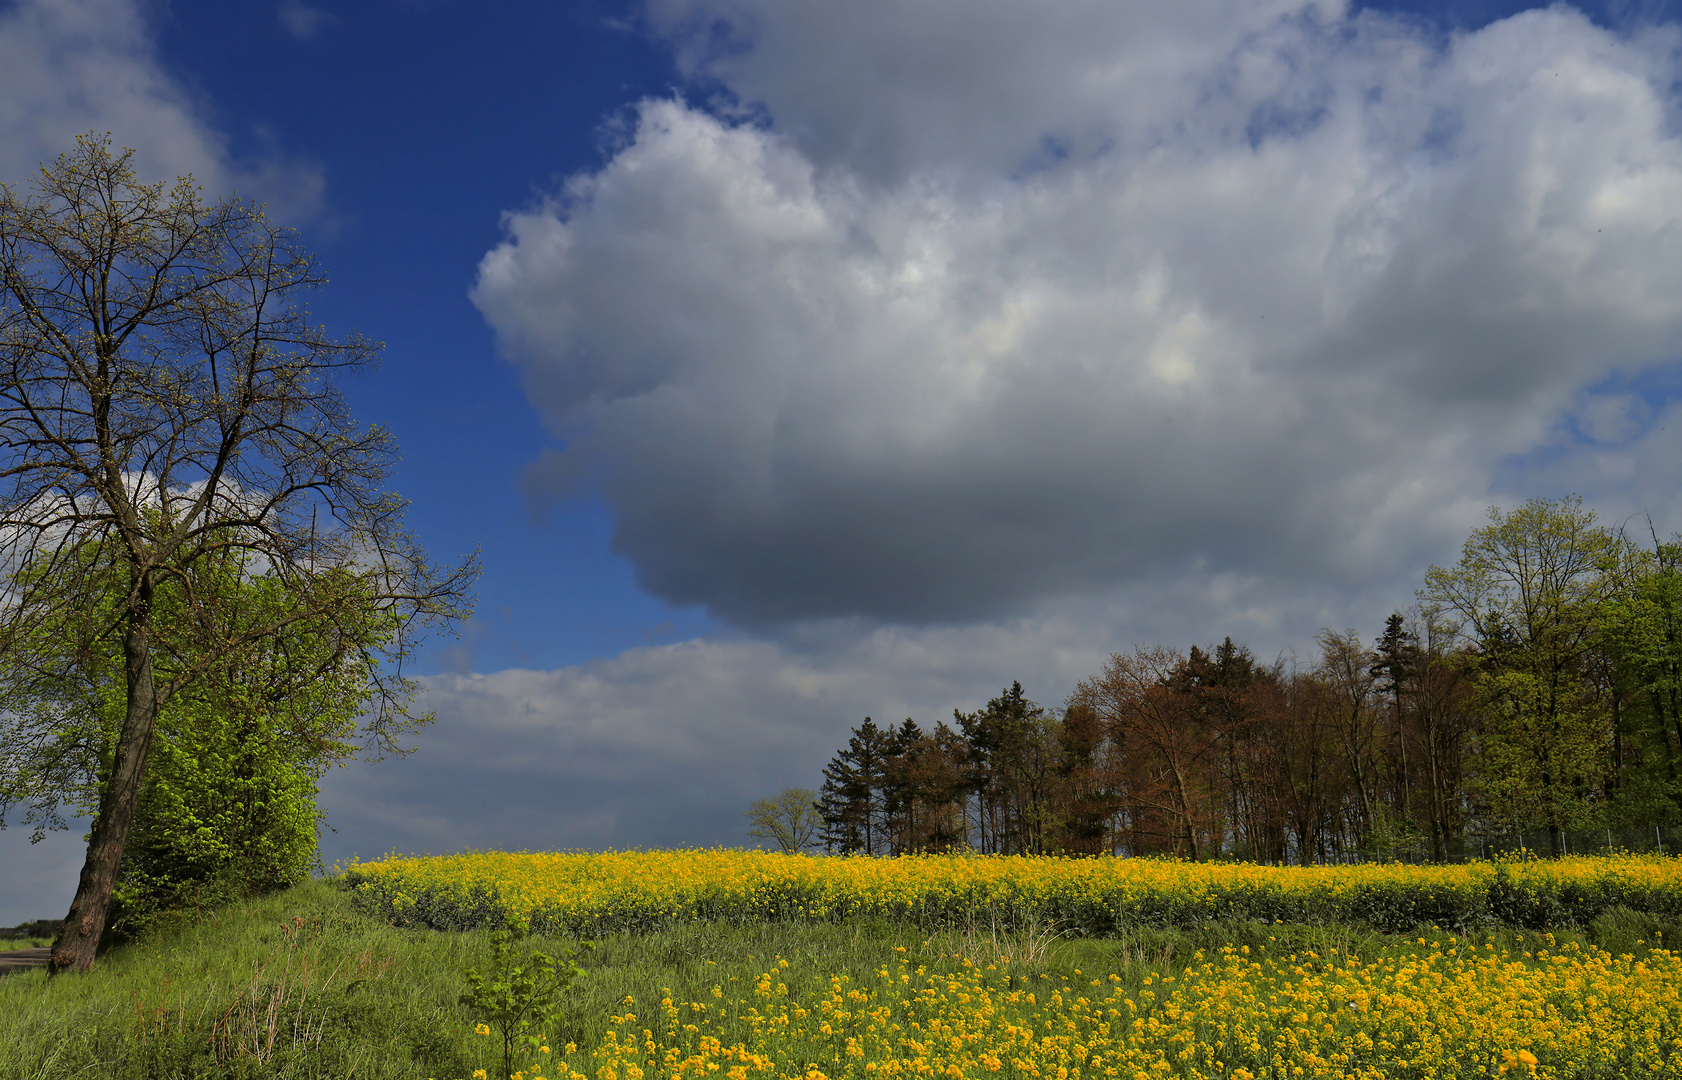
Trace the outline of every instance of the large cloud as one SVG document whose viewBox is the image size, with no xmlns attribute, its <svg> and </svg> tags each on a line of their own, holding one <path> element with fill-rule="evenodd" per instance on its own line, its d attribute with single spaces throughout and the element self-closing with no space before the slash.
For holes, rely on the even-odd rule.
<svg viewBox="0 0 1682 1080">
<path fill-rule="evenodd" d="M 1672 134 L 1673 36 L 1615 37 L 1566 7 L 1532 12 L 1442 41 L 1408 24 L 1316 4 L 977 4 L 955 31 L 938 4 L 672 3 L 653 10 L 695 74 L 733 93 L 709 109 L 678 101 L 645 101 L 609 163 L 507 222 L 508 239 L 484 259 L 474 296 L 565 446 L 531 471 L 536 497 L 563 498 L 580 479 L 598 486 L 617 512 L 615 543 L 655 594 L 747 624 L 836 616 L 907 622 L 960 621 L 1040 609 L 1051 599 L 1191 575 L 1227 574 L 1272 581 L 1276 594 L 1399 579 L 1451 550 L 1499 483 L 1541 482 L 1511 463 L 1550 446 L 1554 465 L 1581 448 L 1569 434 L 1617 406 L 1596 393 L 1620 376 L 1671 362 L 1682 330 L 1682 146 Z M 1651 416 L 1620 436 L 1619 456 L 1655 430 Z"/>
</svg>

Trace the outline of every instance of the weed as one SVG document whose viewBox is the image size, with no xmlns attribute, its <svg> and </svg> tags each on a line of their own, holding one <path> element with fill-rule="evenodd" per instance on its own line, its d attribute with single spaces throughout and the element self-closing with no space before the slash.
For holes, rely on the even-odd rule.
<svg viewBox="0 0 1682 1080">
<path fill-rule="evenodd" d="M 935 936 L 930 943 L 943 953 L 982 967 L 992 964 L 1041 965 L 1053 958 L 1053 947 L 1064 939 L 1065 935 L 1055 922 L 1044 923 L 1036 916 L 1030 915 L 1020 933 L 1004 933 L 997 907 L 989 904 L 987 926 L 981 927 L 974 907 L 968 912 L 965 926 L 958 932 Z"/>
<path fill-rule="evenodd" d="M 501 1036 L 503 1069 L 498 1080 L 515 1076 L 513 1064 L 517 1050 L 532 1054 L 547 1054 L 551 1051 L 543 1036 L 558 1024 L 566 1007 L 565 995 L 575 981 L 585 976 L 584 970 L 571 963 L 578 953 L 567 949 L 557 957 L 535 950 L 520 963 L 519 952 L 528 932 L 517 924 L 513 929 L 493 932 L 490 936 L 493 956 L 489 980 L 471 967 L 466 973 L 470 989 L 459 999 L 481 1019 L 475 1032 L 488 1035 L 492 1026 Z M 535 1080 L 543 1068 L 539 1057 L 529 1069 Z M 583 949 L 593 950 L 593 943 L 585 943 Z"/>
</svg>

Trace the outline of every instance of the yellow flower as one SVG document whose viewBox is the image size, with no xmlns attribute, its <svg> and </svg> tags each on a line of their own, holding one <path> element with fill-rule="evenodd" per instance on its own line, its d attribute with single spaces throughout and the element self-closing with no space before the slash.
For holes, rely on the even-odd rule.
<svg viewBox="0 0 1682 1080">
<path fill-rule="evenodd" d="M 1532 1075 L 1537 1071 L 1538 1059 L 1527 1049 L 1521 1049 L 1516 1052 L 1509 1050 L 1503 1051 L 1503 1059 L 1499 1072 L 1504 1075 L 1513 1069 L 1521 1065 Z"/>
<path fill-rule="evenodd" d="M 1234 945 L 1194 956 L 1188 968 L 1105 979 L 1019 972 L 1006 959 L 921 961 L 903 951 L 862 981 L 839 975 L 809 991 L 776 982 L 786 962 L 776 956 L 751 973 L 722 974 L 704 1003 L 657 999 L 658 1026 L 621 1008 L 604 1040 L 558 1073 L 566 1080 L 807 1080 L 850 1075 L 862 1080 L 1127 1080 L 1214 1069 L 1238 1080 L 1256 1076 L 1336 1075 L 1356 1059 L 1409 1057 L 1421 1075 L 1481 1075 L 1492 1056 L 1503 1075 L 1538 1076 L 1539 1056 L 1582 1062 L 1595 1075 L 1622 1075 L 1662 1059 L 1682 1017 L 1682 952 L 1656 948 L 1626 959 L 1589 946 L 1551 942 L 1530 956 L 1448 936 L 1424 949 L 1416 931 L 1404 946 L 1369 958 Z M 1210 916 L 1250 895 L 1337 909 L 1351 897 L 1425 887 L 1476 907 L 1495 871 L 1490 865 L 1285 867 L 1003 857 L 920 856 L 894 860 L 828 859 L 760 852 L 693 851 L 546 855 L 485 853 L 364 866 L 359 889 L 407 911 L 421 898 L 445 905 L 493 882 L 510 912 L 610 928 L 625 910 L 651 912 L 658 920 L 689 921 L 703 911 L 753 921 L 775 897 L 792 892 L 815 920 L 843 911 L 890 917 L 906 912 L 947 920 L 997 896 L 1024 909 L 1111 912 L 1152 907 L 1164 901 Z M 1514 885 L 1535 897 L 1573 888 L 1635 889 L 1682 897 L 1682 862 L 1618 855 L 1509 865 Z M 1623 1010 L 1633 1021 L 1624 1040 L 1596 1038 Z M 1420 1015 L 1436 1018 L 1429 1040 L 1410 1036 Z M 810 1047 L 834 1047 L 812 1062 Z M 725 1034 L 737 1019 L 749 1030 Z M 1360 1025 L 1338 1022 L 1354 1012 Z"/>
<path fill-rule="evenodd" d="M 487 1035 L 491 1034 L 491 1029 L 487 1024 L 481 1023 L 475 1027 L 475 1033 L 479 1035 Z"/>
<path fill-rule="evenodd" d="M 485 1069 L 481 1068 L 474 1071 L 472 1075 L 472 1080 L 487 1080 L 487 1074 Z"/>
</svg>

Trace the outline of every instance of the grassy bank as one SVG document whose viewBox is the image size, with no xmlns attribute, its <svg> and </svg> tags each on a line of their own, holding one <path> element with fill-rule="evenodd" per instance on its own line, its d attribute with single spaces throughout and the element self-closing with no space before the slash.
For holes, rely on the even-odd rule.
<svg viewBox="0 0 1682 1080">
<path fill-rule="evenodd" d="M 467 966 L 485 967 L 490 957 L 489 931 L 442 932 L 396 928 L 354 909 L 344 889 L 316 880 L 279 894 L 217 912 L 194 926 L 110 951 L 90 975 L 49 980 L 41 971 L 0 978 L 0 1075 L 7 1078 L 260 1076 L 406 1078 L 468 1076 L 492 1058 L 487 1041 L 473 1034 L 474 1019 L 459 1002 Z M 1146 930 L 1105 942 L 1068 941 L 1046 935 L 998 936 L 982 928 L 926 939 L 913 928 L 878 919 L 842 926 L 700 924 L 643 935 L 604 938 L 586 960 L 589 976 L 577 988 L 568 1025 L 554 1039 L 586 1046 L 599 1042 L 627 996 L 642 1002 L 710 999 L 713 988 L 749 986 L 780 958 L 791 965 L 794 993 L 812 992 L 835 974 L 862 981 L 891 959 L 908 956 L 927 964 L 953 954 L 989 963 L 1007 958 L 1036 973 L 1111 968 L 1131 983 L 1184 965 L 1192 953 L 1235 939 L 1263 944 L 1269 936 L 1323 948 L 1378 947 L 1378 937 L 1302 927 L 1267 929 L 1257 924 L 1211 928 L 1196 934 Z M 574 947 L 570 939 L 535 939 L 545 949 Z"/>
<path fill-rule="evenodd" d="M 467 1078 L 494 1059 L 490 1041 L 473 1033 L 475 1018 L 458 1002 L 467 965 L 485 966 L 490 955 L 488 932 L 398 928 L 354 908 L 345 890 L 320 881 L 215 913 L 197 924 L 109 952 L 92 974 L 49 980 L 40 972 L 0 978 L 0 1075 L 10 1080 L 111 1077 L 147 1080 L 181 1077 Z M 905 923 L 865 919 L 841 924 L 696 924 L 600 940 L 562 1030 L 555 1031 L 553 1065 L 627 1080 L 657 1062 L 624 1058 L 623 1044 L 665 1024 L 661 1002 L 705 1004 L 714 1011 L 694 1033 L 674 1022 L 669 1033 L 676 1042 L 710 1036 L 768 1049 L 765 1020 L 781 1008 L 785 1034 L 838 986 L 854 987 L 898 1022 L 912 1023 L 920 985 L 964 971 L 1004 1012 L 1041 1008 L 1103 978 L 1103 994 L 1137 1003 L 1167 997 L 1166 975 L 1182 981 L 1218 957 L 1388 958 L 1385 963 L 1440 956 L 1465 941 L 1443 932 L 1394 937 L 1367 930 L 1241 921 L 1184 929 L 1133 929 L 1104 940 L 1060 938 L 1040 930 L 1009 936 L 975 925 L 928 935 Z M 1646 959 L 1660 940 L 1682 940 L 1682 929 L 1651 916 L 1615 908 L 1580 930 L 1548 937 L 1512 928 L 1478 936 L 1478 942 L 1533 966 L 1576 946 Z M 813 1058 L 829 1050 L 815 1028 L 779 1051 Z M 725 1061 L 719 1074 L 792 1075 L 766 1055 L 763 1068 Z M 1001 1075 L 1033 1076 L 1025 1067 L 1001 1063 Z M 565 948 L 568 940 L 537 939 L 540 948 Z M 858 1012 L 860 1038 L 876 1013 Z M 611 1034 L 621 1049 L 602 1056 Z"/>
</svg>

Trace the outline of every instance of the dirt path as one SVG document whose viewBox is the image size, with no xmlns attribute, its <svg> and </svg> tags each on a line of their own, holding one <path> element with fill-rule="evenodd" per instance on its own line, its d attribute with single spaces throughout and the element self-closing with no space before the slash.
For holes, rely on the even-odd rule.
<svg viewBox="0 0 1682 1080">
<path fill-rule="evenodd" d="M 48 947 L 41 947 L 4 952 L 0 952 L 0 975 L 37 968 L 45 967 L 50 951 Z"/>
</svg>

